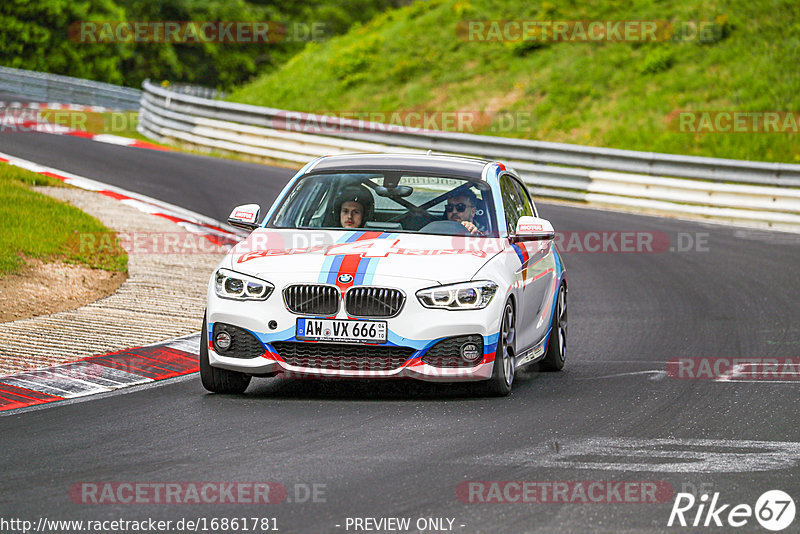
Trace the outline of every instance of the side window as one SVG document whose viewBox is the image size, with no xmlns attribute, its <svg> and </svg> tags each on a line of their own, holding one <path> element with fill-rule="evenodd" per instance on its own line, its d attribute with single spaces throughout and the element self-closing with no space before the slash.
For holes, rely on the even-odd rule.
<svg viewBox="0 0 800 534">
<path fill-rule="evenodd" d="M 506 220 L 508 234 L 513 234 L 516 228 L 516 224 L 521 214 L 521 203 L 517 190 L 511 177 L 507 175 L 501 176 L 500 185 L 503 206 Z"/>
<path fill-rule="evenodd" d="M 534 208 L 528 191 L 524 184 L 516 180 L 513 180 L 518 195 L 520 199 L 521 216 L 536 216 Z"/>
</svg>

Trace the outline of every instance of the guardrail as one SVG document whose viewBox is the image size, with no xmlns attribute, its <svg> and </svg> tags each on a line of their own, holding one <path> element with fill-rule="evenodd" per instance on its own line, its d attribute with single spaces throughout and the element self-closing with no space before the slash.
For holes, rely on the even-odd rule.
<svg viewBox="0 0 800 534">
<path fill-rule="evenodd" d="M 168 86 L 169 90 L 174 92 L 198 97 L 207 99 L 218 100 L 226 98 L 227 93 L 223 91 L 218 91 L 217 89 L 203 86 L 179 83 L 174 83 Z"/>
<path fill-rule="evenodd" d="M 135 110 L 139 108 L 142 90 L 65 76 L 4 67 L 0 67 L 0 91 L 23 96 L 27 99 L 42 103 L 53 102 L 64 104 L 77 104 L 129 110 Z"/>
<path fill-rule="evenodd" d="M 677 215 L 738 222 L 795 231 L 800 230 L 800 165 L 756 162 L 642 152 L 408 128 L 213 100 L 182 94 L 145 82 L 140 111 L 139 130 L 141 134 L 163 141 L 173 140 L 195 146 L 269 159 L 303 163 L 319 155 L 358 152 L 417 152 L 429 150 L 482 157 L 505 161 L 516 169 L 536 196 L 582 201 L 597 205 L 624 207 L 637 210 L 667 212 Z"/>
</svg>

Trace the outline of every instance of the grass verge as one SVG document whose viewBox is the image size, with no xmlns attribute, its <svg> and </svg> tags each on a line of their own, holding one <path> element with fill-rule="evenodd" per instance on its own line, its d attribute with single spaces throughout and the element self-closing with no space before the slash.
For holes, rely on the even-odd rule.
<svg viewBox="0 0 800 534">
<path fill-rule="evenodd" d="M 0 234 L 0 276 L 18 272 L 26 266 L 26 258 L 35 258 L 46 262 L 61 261 L 112 271 L 127 272 L 127 255 L 124 250 L 117 246 L 87 248 L 80 246 L 80 235 L 99 234 L 108 235 L 110 231 L 96 219 L 75 207 L 51 198 L 33 190 L 30 186 L 64 186 L 58 180 L 0 162 L 0 226 L 3 230 Z"/>
<path fill-rule="evenodd" d="M 138 122 L 138 112 L 132 111 L 99 113 L 95 112 L 63 110 L 49 110 L 41 110 L 42 119 L 71 129 L 85 132 L 96 135 L 101 134 L 107 134 L 130 138 L 151 143 L 158 144 L 139 133 L 136 129 Z"/>
<path fill-rule="evenodd" d="M 647 151 L 752 160 L 800 163 L 800 134 L 791 128 L 779 132 L 710 132 L 676 128 L 674 119 L 679 111 L 791 112 L 800 117 L 800 22 L 800 5 L 794 0 L 691 0 L 675 3 L 646 0 L 573 2 L 494 0 L 432 0 L 389 11 L 329 42 L 311 44 L 279 69 L 265 74 L 230 94 L 228 100 L 277 108 L 376 119 L 381 113 L 400 112 L 400 125 L 405 113 L 426 112 L 434 116 L 457 111 L 476 118 L 464 132 Z M 659 21 L 671 23 L 669 32 L 655 40 L 505 40 L 485 30 L 472 37 L 464 29 L 471 21 L 513 21 Z M 444 124 L 433 124 L 435 129 L 453 129 Z"/>
</svg>

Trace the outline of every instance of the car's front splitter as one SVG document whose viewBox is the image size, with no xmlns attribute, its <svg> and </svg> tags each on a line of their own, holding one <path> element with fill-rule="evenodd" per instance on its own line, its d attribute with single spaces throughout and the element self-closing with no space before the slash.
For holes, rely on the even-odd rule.
<svg viewBox="0 0 800 534">
<path fill-rule="evenodd" d="M 494 352 L 484 355 L 482 362 L 472 367 L 444 368 L 434 367 L 421 361 L 421 356 L 415 356 L 410 358 L 397 368 L 388 370 L 313 368 L 296 366 L 286 363 L 270 346 L 261 357 L 244 359 L 227 357 L 217 354 L 209 344 L 209 362 L 211 366 L 254 375 L 271 375 L 280 373 L 289 378 L 364 378 L 368 379 L 383 378 L 391 379 L 408 378 L 426 381 L 441 382 L 480 381 L 491 377 L 494 363 Z"/>
</svg>

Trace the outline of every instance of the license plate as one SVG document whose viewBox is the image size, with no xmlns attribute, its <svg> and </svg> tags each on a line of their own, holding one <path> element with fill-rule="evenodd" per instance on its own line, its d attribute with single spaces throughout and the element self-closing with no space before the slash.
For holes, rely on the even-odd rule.
<svg viewBox="0 0 800 534">
<path fill-rule="evenodd" d="M 387 321 L 368 321 L 298 318 L 296 337 L 301 340 L 346 342 L 353 343 L 387 343 Z"/>
</svg>

